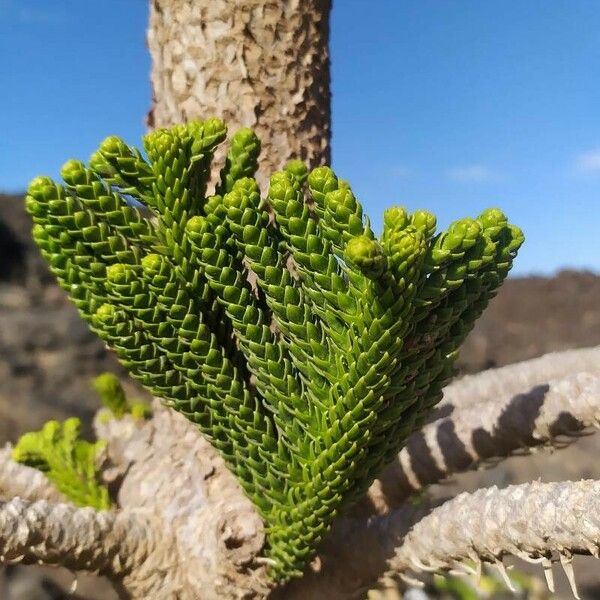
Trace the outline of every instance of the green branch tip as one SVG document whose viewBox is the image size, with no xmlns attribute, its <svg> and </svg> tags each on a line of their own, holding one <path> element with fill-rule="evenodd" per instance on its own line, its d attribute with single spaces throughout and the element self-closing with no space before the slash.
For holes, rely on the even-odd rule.
<svg viewBox="0 0 600 600">
<path fill-rule="evenodd" d="M 271 577 L 281 582 L 301 574 L 339 513 L 364 494 L 376 476 L 395 456 L 441 398 L 441 391 L 452 378 L 461 344 L 506 277 L 524 239 L 521 231 L 497 208 L 485 210 L 476 218 L 462 218 L 440 232 L 433 213 L 396 206 L 384 212 L 382 236 L 376 236 L 350 184 L 326 165 L 309 170 L 301 160 L 292 159 L 270 176 L 268 193 L 263 199 L 256 179 L 261 143 L 252 129 L 240 128 L 231 135 L 218 169 L 213 165 L 216 148 L 227 139 L 227 127 L 217 118 L 155 130 L 144 137 L 143 152 L 114 135 L 104 139 L 87 164 L 70 159 L 61 170 L 62 184 L 40 176 L 29 185 L 25 206 L 34 223 L 33 236 L 58 281 L 89 326 L 115 353 L 132 378 L 185 417 L 215 446 L 264 520 Z M 56 423 L 20 443 L 21 458 L 55 476 L 82 497 L 96 489 L 93 502 L 103 503 L 90 448 L 84 446 L 84 466 L 72 458 L 71 450 L 82 442 L 72 435 L 73 424 L 63 427 Z M 116 376 L 104 374 L 93 383 L 112 418 L 147 414 L 147 408 L 127 400 Z M 82 489 L 72 483 L 81 469 L 86 473 Z"/>
<path fill-rule="evenodd" d="M 71 186 L 75 186 L 79 184 L 86 184 L 87 182 L 85 172 L 85 163 L 75 159 L 69 159 L 62 167 L 60 173 L 61 176 L 66 183 Z"/>
<path fill-rule="evenodd" d="M 106 270 L 106 277 L 108 281 L 115 283 L 121 283 L 126 281 L 132 269 L 127 265 L 118 263 L 109 266 Z"/>
<path fill-rule="evenodd" d="M 92 385 L 94 389 L 99 395 L 103 405 L 111 411 L 115 417 L 120 418 L 128 412 L 129 407 L 124 390 L 119 379 L 116 375 L 107 372 L 97 376 L 92 381 Z"/>
<path fill-rule="evenodd" d="M 307 179 L 308 175 L 308 169 L 306 165 L 302 160 L 298 159 L 291 159 L 285 164 L 284 170 L 294 176 L 300 185 L 304 185 Z"/>
<path fill-rule="evenodd" d="M 106 372 L 95 377 L 92 381 L 92 386 L 100 397 L 102 403 L 110 412 L 117 419 L 129 414 L 136 418 L 145 418 L 151 414 L 151 410 L 149 406 L 142 402 L 129 402 L 126 395 L 120 380 L 114 373 Z"/>
<path fill-rule="evenodd" d="M 385 227 L 391 230 L 402 230 L 409 222 L 409 215 L 407 211 L 404 207 L 395 206 L 384 210 L 384 227 Z"/>
<path fill-rule="evenodd" d="M 437 224 L 437 219 L 435 215 L 428 211 L 424 210 L 416 210 L 411 217 L 411 224 L 417 229 L 422 231 L 427 238 L 431 238 L 435 232 Z"/>
<path fill-rule="evenodd" d="M 116 310 L 114 306 L 110 304 L 106 303 L 100 306 L 97 310 L 95 314 L 96 318 L 101 321 L 107 321 L 113 318 L 115 314 Z"/>
<path fill-rule="evenodd" d="M 161 256 L 155 253 L 151 253 L 144 256 L 141 260 L 141 265 L 144 272 L 150 274 L 154 274 L 158 272 L 163 262 Z"/>
<path fill-rule="evenodd" d="M 78 506 L 90 506 L 98 510 L 107 510 L 111 504 L 107 488 L 101 483 L 100 472 L 97 465 L 98 457 L 105 444 L 101 442 L 91 443 L 80 439 L 80 421 L 76 418 L 69 418 L 63 424 L 56 421 L 49 421 L 43 426 L 42 431 L 26 433 L 19 439 L 13 450 L 13 459 L 18 462 L 43 471 L 58 490 Z"/>
<path fill-rule="evenodd" d="M 360 236 L 350 240 L 346 247 L 346 257 L 349 262 L 354 265 L 364 274 L 368 276 L 375 277 L 380 276 L 386 268 L 387 260 L 379 243 L 364 236 Z"/>
<path fill-rule="evenodd" d="M 188 221 L 186 225 L 186 231 L 191 234 L 198 233 L 202 233 L 207 231 L 208 226 L 208 222 L 205 217 L 199 216 L 195 216 Z"/>
</svg>

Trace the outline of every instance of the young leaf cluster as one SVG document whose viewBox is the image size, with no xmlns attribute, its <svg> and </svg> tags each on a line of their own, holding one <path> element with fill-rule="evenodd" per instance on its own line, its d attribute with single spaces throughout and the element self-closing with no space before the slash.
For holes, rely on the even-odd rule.
<svg viewBox="0 0 600 600">
<path fill-rule="evenodd" d="M 106 138 L 87 165 L 72 159 L 62 167 L 62 185 L 46 177 L 35 178 L 28 189 L 27 208 L 34 221 L 33 235 L 56 277 L 93 330 L 113 349 L 134 378 L 197 425 L 219 451 L 265 520 L 273 578 L 283 580 L 300 574 L 338 512 L 363 494 L 384 464 L 394 457 L 412 430 L 424 420 L 453 373 L 453 365 L 463 340 L 506 276 L 524 236 L 498 209 L 488 209 L 476 218 L 461 219 L 439 233 L 432 213 L 395 207 L 385 211 L 383 233 L 378 239 L 349 185 L 326 166 L 309 171 L 297 160 L 271 176 L 267 195 L 263 197 L 254 178 L 261 144 L 249 128 L 234 133 L 218 182 L 209 187 L 213 154 L 226 135 L 225 125 L 215 118 L 152 132 L 144 138 L 144 154 L 116 137 Z"/>
<path fill-rule="evenodd" d="M 130 402 L 127 398 L 119 378 L 113 373 L 105 372 L 95 377 L 92 381 L 92 386 L 99 396 L 103 406 L 110 411 L 102 416 L 120 418 L 128 414 L 136 418 L 143 418 L 150 415 L 151 411 L 149 406 L 141 402 Z"/>
<path fill-rule="evenodd" d="M 21 436 L 13 450 L 13 459 L 17 462 L 27 465 L 42 471 L 61 493 L 78 506 L 90 506 L 98 510 L 107 510 L 111 505 L 108 490 L 100 481 L 97 462 L 99 453 L 104 446 L 103 442 L 91 443 L 80 439 L 80 421 L 76 418 L 70 418 L 62 423 L 55 421 L 48 421 L 40 431 L 27 433 Z"/>
</svg>

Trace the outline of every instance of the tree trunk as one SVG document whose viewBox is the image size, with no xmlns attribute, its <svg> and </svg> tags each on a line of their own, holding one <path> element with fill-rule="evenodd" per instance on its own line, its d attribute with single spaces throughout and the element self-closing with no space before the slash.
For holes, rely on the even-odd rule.
<svg viewBox="0 0 600 600">
<path fill-rule="evenodd" d="M 151 6 L 148 43 L 153 62 L 152 75 L 153 103 L 148 118 L 149 128 L 164 127 L 183 121 L 214 116 L 222 118 L 232 130 L 245 125 L 254 129 L 262 142 L 260 182 L 291 158 L 302 158 L 312 167 L 330 162 L 330 83 L 328 47 L 330 0 L 153 0 Z"/>
</svg>

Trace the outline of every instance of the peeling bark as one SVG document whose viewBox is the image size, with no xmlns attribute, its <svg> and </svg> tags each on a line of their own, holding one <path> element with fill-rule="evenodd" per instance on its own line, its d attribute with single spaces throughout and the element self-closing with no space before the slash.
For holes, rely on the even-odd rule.
<svg viewBox="0 0 600 600">
<path fill-rule="evenodd" d="M 267 176 L 293 157 L 302 159 L 314 166 L 330 162 L 330 84 L 328 43 L 330 0 L 235 0 L 154 0 L 151 4 L 148 44 L 153 62 L 152 74 L 153 104 L 147 120 L 150 128 L 165 127 L 186 120 L 219 116 L 233 129 L 243 126 L 253 127 L 262 142 L 260 181 L 263 186 Z"/>
</svg>

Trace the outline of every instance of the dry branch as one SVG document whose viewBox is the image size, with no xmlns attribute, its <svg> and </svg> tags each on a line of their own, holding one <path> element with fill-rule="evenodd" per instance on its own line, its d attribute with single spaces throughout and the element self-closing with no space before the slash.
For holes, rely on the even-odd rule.
<svg viewBox="0 0 600 600">
<path fill-rule="evenodd" d="M 157 535 L 157 531 L 144 516 L 127 512 L 97 512 L 90 508 L 79 508 L 63 503 L 53 503 L 42 500 L 32 503 L 17 498 L 0 504 L 0 544 L 3 562 L 13 563 L 59 565 L 76 570 L 87 570 L 129 583 L 131 573 L 147 563 L 148 558 L 156 553 L 158 545 L 168 548 L 168 539 Z M 147 591 L 153 590 L 149 581 L 141 586 Z"/>
</svg>

